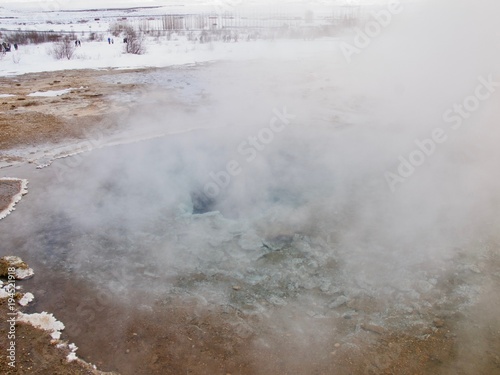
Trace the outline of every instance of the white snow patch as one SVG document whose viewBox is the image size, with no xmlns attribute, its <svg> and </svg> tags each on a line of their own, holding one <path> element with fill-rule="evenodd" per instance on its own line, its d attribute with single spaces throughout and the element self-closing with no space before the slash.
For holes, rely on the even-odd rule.
<svg viewBox="0 0 500 375">
<path fill-rule="evenodd" d="M 34 300 L 34 296 L 32 293 L 28 292 L 29 293 L 25 293 L 21 299 L 17 302 L 22 306 L 25 306 L 30 302 Z"/>
<path fill-rule="evenodd" d="M 29 278 L 34 275 L 33 269 L 29 268 L 25 262 L 19 257 L 15 256 L 5 256 L 1 258 L 7 263 L 9 267 L 15 268 L 15 276 L 17 280 Z M 18 285 L 14 288 L 19 291 L 22 287 Z"/>
<path fill-rule="evenodd" d="M 15 205 L 20 201 L 23 195 L 27 194 L 28 190 L 27 191 L 28 180 L 24 179 L 10 178 L 0 178 L 0 181 L 20 181 L 21 183 L 21 187 L 20 192 L 13 196 L 11 200 L 11 202 L 7 207 L 7 208 L 2 211 L 0 211 L 0 220 L 4 218 L 8 215 L 15 209 Z M 20 277 L 21 279 L 26 277 Z M 31 276 L 26 276 L 29 277 Z"/>
<path fill-rule="evenodd" d="M 68 93 L 76 89 L 74 88 L 70 88 L 66 89 L 60 90 L 38 91 L 33 93 L 31 93 L 26 96 L 37 97 L 51 97 L 60 96 Z"/>
<path fill-rule="evenodd" d="M 68 345 L 68 347 L 71 351 L 66 357 L 68 362 L 71 362 L 78 359 L 77 355 L 76 357 L 76 352 L 78 348 L 74 343 L 72 343 Z"/>
<path fill-rule="evenodd" d="M 10 295 L 6 289 L 7 288 L 0 288 L 0 299 L 6 298 L 10 296 Z"/>
<path fill-rule="evenodd" d="M 63 323 L 57 320 L 53 315 L 46 312 L 29 314 L 25 314 L 19 311 L 18 316 L 18 321 L 23 322 L 30 324 L 35 327 L 46 331 L 50 333 L 52 338 L 56 340 L 60 339 L 61 332 L 65 327 Z"/>
<path fill-rule="evenodd" d="M 17 95 L 9 94 L 0 94 L 0 98 L 3 98 L 16 96 Z"/>
<path fill-rule="evenodd" d="M 15 272 L 16 279 L 20 280 L 29 278 L 33 276 L 34 274 L 34 272 L 32 268 L 25 269 L 17 268 Z"/>
</svg>

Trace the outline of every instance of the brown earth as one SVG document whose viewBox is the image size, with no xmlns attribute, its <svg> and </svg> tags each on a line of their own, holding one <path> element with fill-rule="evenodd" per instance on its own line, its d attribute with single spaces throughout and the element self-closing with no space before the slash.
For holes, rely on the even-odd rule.
<svg viewBox="0 0 500 375">
<path fill-rule="evenodd" d="M 119 370 L 121 374 L 290 374 L 331 374 L 334 368 L 336 374 L 402 374 L 421 375 L 435 373 L 444 363 L 453 361 L 456 354 L 455 341 L 446 325 L 438 329 L 429 329 L 429 336 L 425 340 L 414 338 L 417 332 L 395 333 L 379 333 L 368 330 L 360 331 L 351 342 L 341 342 L 331 328 L 339 325 L 335 319 L 323 319 L 319 321 L 299 314 L 295 318 L 327 334 L 310 337 L 292 327 L 279 326 L 269 330 L 285 311 L 278 309 L 264 321 L 258 321 L 236 309 L 207 309 L 194 301 L 171 300 L 167 306 L 155 305 L 153 311 L 146 311 L 117 304 L 100 306 L 98 321 L 83 332 L 78 326 L 78 322 L 67 325 L 67 329 L 78 333 L 82 341 L 78 353 L 104 370 Z M 65 359 L 68 351 L 55 348 L 48 334 L 23 323 L 16 325 L 16 369 L 9 368 L 4 350 L 0 354 L 0 370 L 2 374 L 99 374 L 84 364 L 77 362 L 67 363 Z M 7 325 L 3 323 L 0 327 L 0 341 L 2 348 L 6 347 Z M 7 316 L 6 302 L 0 303 L 0 316 Z M 257 333 L 249 327 L 262 327 Z M 103 324 L 111 320 L 113 325 Z"/>
<path fill-rule="evenodd" d="M 15 77 L 0 77 L 0 94 L 11 94 L 16 96 L 0 98 L 0 151 L 7 150 L 17 147 L 34 146 L 48 143 L 54 144 L 65 140 L 82 139 L 97 126 L 101 129 L 112 129 L 116 122 L 111 120 L 114 115 L 118 115 L 123 108 L 119 103 L 111 101 L 108 96 L 112 94 L 129 93 L 141 87 L 133 84 L 117 84 L 105 83 L 97 78 L 101 76 L 122 73 L 118 71 L 84 71 L 74 70 L 75 71 L 33 73 Z M 49 97 L 27 96 L 37 91 L 60 90 L 74 88 L 70 93 L 61 96 Z"/>
<path fill-rule="evenodd" d="M 35 303 L 36 311 L 41 309 L 53 311 L 58 319 L 67 324 L 62 338 L 77 343 L 79 356 L 104 371 L 114 371 L 124 375 L 202 374 L 243 375 L 266 374 L 301 375 L 309 374 L 326 375 L 376 374 L 393 375 L 491 375 L 500 374 L 500 317 L 497 312 L 500 307 L 500 296 L 495 292 L 500 286 L 500 259 L 494 255 L 481 274 L 472 274 L 470 280 L 457 280 L 455 275 L 451 274 L 443 278 L 439 292 L 451 294 L 458 282 L 482 285 L 482 292 L 477 302 L 467 309 L 459 311 L 451 304 L 450 311 L 439 311 L 437 307 L 423 308 L 407 317 L 400 314 L 391 316 L 383 327 L 361 317 L 384 312 L 391 307 L 389 303 L 366 298 L 358 298 L 348 304 L 360 316 L 349 318 L 342 316 L 310 316 L 304 308 L 308 304 L 298 300 L 283 307 L 270 307 L 265 314 L 254 314 L 229 305 L 208 304 L 195 297 L 184 296 L 153 299 L 137 291 L 129 290 L 126 303 L 78 280 L 62 281 L 47 275 L 36 287 L 46 291 Z M 421 297 L 432 302 L 437 290 Z M 234 294 L 245 293 L 245 286 L 231 289 Z M 423 321 L 420 325 L 405 324 L 415 319 Z"/>
<path fill-rule="evenodd" d="M 19 193 L 22 187 L 21 181 L 11 180 L 0 179 L 0 213 L 4 210 L 9 206 L 12 201 L 13 196 Z"/>
<path fill-rule="evenodd" d="M 184 298 L 169 301 L 168 305 L 156 305 L 149 311 L 109 301 L 97 307 L 95 319 L 87 326 L 88 321 L 66 323 L 66 331 L 79 337 L 78 353 L 84 360 L 97 364 L 101 370 L 117 371 L 121 374 L 223 374 L 288 374 L 348 375 L 354 374 L 415 375 L 440 374 L 499 374 L 500 368 L 497 351 L 499 336 L 492 331 L 489 351 L 473 354 L 482 356 L 481 360 L 473 359 L 474 367 L 460 359 L 463 331 L 451 320 L 437 320 L 433 325 L 423 330 L 391 331 L 368 325 L 345 342 L 343 335 L 331 328 L 339 326 L 339 321 L 333 318 L 319 320 L 297 313 L 294 318 L 321 334 L 314 336 L 288 325 L 276 325 L 281 319 L 281 314 L 289 314 L 289 309 L 277 309 L 267 318 L 261 319 L 247 315 L 234 308 L 209 308 Z M 49 334 L 20 323 L 17 327 L 17 367 L 15 371 L 6 366 L 4 353 L 0 353 L 0 372 L 8 374 L 98 374 L 81 363 L 66 363 L 67 351 L 60 350 L 50 343 Z M 1 324 L 0 341 L 2 348 L 6 345 L 6 324 Z M 65 303 L 78 308 L 82 305 L 66 293 Z M 356 324 L 345 321 L 345 328 L 354 332 Z M 0 313 L 6 317 L 3 304 Z M 133 301 L 141 303 L 140 296 Z M 473 316 L 473 320 L 481 317 Z"/>
<path fill-rule="evenodd" d="M 9 347 L 7 339 L 8 331 L 8 327 L 5 323 L 0 325 L 1 344 L 0 361 L 0 373 L 6 375 L 30 375 L 34 374 L 73 375 L 98 375 L 103 373 L 94 369 L 89 365 L 80 361 L 67 362 L 65 358 L 69 351 L 68 349 L 58 349 L 56 345 L 51 343 L 51 339 L 50 334 L 25 323 L 19 322 L 16 325 L 15 337 L 16 349 L 16 361 L 14 366 L 9 366 L 9 361 L 7 351 Z M 0 312 L 3 317 L 7 317 L 7 299 L 0 299 Z"/>
</svg>

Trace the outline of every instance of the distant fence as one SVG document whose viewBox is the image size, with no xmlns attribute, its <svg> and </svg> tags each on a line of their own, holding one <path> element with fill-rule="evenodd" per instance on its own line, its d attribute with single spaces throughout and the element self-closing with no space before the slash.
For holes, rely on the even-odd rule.
<svg viewBox="0 0 500 375">
<path fill-rule="evenodd" d="M 49 42 L 55 42 L 61 39 L 61 37 L 66 33 L 60 32 L 47 31 L 19 30 L 0 30 L 0 40 L 5 41 L 12 43 L 23 44 L 37 44 Z"/>
<path fill-rule="evenodd" d="M 315 16 L 312 12 L 307 12 L 300 16 L 284 12 L 253 13 L 249 12 L 243 14 L 231 13 L 172 14 L 153 16 L 103 17 L 108 23 L 126 23 L 131 25 L 140 33 L 160 36 L 174 32 L 212 32 L 216 33 L 233 31 L 237 33 L 241 30 L 253 30 L 257 32 L 267 30 L 271 31 L 278 30 L 283 34 L 283 30 L 337 29 L 335 28 L 353 26 L 362 21 L 366 16 L 362 8 L 358 6 L 346 6 L 342 7 L 334 7 L 331 12 Z M 76 30 L 78 24 L 86 24 L 88 20 L 82 19 L 76 22 L 75 29 L 73 25 L 68 26 L 71 30 L 46 31 L 34 30 L 0 30 L 0 39 L 22 44 L 47 42 L 56 41 L 66 34 L 75 39 L 81 36 L 88 36 L 91 40 L 100 39 L 109 34 L 109 30 L 94 30 L 90 28 L 86 30 Z M 99 18 L 91 20 L 99 22 Z"/>
<path fill-rule="evenodd" d="M 219 14 L 214 13 L 198 14 L 178 14 L 168 15 L 138 19 L 136 18 L 121 18 L 116 21 L 127 21 L 140 31 L 191 31 L 233 29 L 267 29 L 289 27 L 299 27 L 333 25 L 351 25 L 357 22 L 361 18 L 363 14 L 360 7 L 339 7 L 329 15 L 324 15 L 316 19 L 312 13 L 307 13 L 302 17 L 284 13 L 257 13 L 233 14 L 229 13 Z"/>
</svg>

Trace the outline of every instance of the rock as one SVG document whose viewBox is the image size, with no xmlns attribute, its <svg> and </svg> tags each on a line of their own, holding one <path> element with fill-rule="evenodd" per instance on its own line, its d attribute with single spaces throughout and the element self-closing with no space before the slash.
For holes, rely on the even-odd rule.
<svg viewBox="0 0 500 375">
<path fill-rule="evenodd" d="M 257 235 L 255 231 L 251 230 L 250 231 L 243 233 L 240 238 L 238 242 L 238 244 L 242 249 L 247 250 L 256 250 L 258 249 L 262 246 L 263 242 L 261 238 Z"/>
<path fill-rule="evenodd" d="M 144 270 L 143 275 L 151 278 L 158 278 L 158 275 L 152 272 L 150 272 L 146 270 Z"/>
<path fill-rule="evenodd" d="M 329 304 L 328 307 L 332 309 L 337 308 L 347 303 L 349 300 L 346 296 L 342 295 L 341 295 L 338 297 Z"/>
<path fill-rule="evenodd" d="M 236 291 L 238 291 L 242 288 L 240 287 L 241 286 L 236 285 L 232 286 L 232 289 Z"/>
<path fill-rule="evenodd" d="M 468 271 L 469 270 L 474 273 L 479 274 L 481 274 L 481 271 L 477 265 L 471 265 L 468 267 Z"/>
<path fill-rule="evenodd" d="M 281 235 L 276 235 L 269 238 L 266 238 L 262 243 L 263 246 L 273 251 L 276 251 L 281 250 L 290 246 L 290 245 L 293 241 L 293 235 L 285 234 L 279 234 Z"/>
<path fill-rule="evenodd" d="M 424 280 L 420 280 L 416 282 L 416 288 L 419 293 L 426 293 L 430 292 L 433 288 L 433 285 L 430 283 Z"/>
<path fill-rule="evenodd" d="M 373 332 L 378 334 L 382 334 L 386 332 L 385 328 L 384 328 L 381 326 L 375 324 L 369 323 L 363 323 L 365 324 L 361 324 L 361 328 L 367 331 Z"/>
<path fill-rule="evenodd" d="M 24 279 L 30 278 L 34 275 L 34 271 L 20 258 L 16 256 L 5 256 L 0 259 L 0 277 L 8 277 L 9 273 L 9 268 L 15 268 L 14 274 L 15 278 L 19 280 Z"/>
<path fill-rule="evenodd" d="M 286 306 L 287 304 L 287 303 L 284 299 L 277 296 L 272 296 L 268 298 L 269 303 L 270 303 L 276 306 Z"/>
<path fill-rule="evenodd" d="M 405 280 L 401 280 L 400 282 L 395 288 L 402 292 L 407 292 L 412 290 L 412 284 L 410 280 L 409 280 L 403 279 Z"/>
<path fill-rule="evenodd" d="M 444 320 L 437 318 L 436 317 L 433 321 L 433 323 L 436 328 L 440 328 L 444 326 L 445 323 Z"/>
<path fill-rule="evenodd" d="M 250 325 L 242 320 L 232 324 L 234 333 L 240 338 L 245 339 L 249 338 L 254 332 Z"/>
</svg>

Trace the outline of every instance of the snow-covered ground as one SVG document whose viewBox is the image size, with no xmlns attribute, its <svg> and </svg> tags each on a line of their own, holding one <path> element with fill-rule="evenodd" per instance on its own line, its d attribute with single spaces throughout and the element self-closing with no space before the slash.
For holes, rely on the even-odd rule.
<svg viewBox="0 0 500 375">
<path fill-rule="evenodd" d="M 67 35 L 83 42 L 70 61 L 57 61 L 50 55 L 54 43 L 19 45 L 19 50 L 0 55 L 0 75 L 10 75 L 44 71 L 52 71 L 68 69 L 90 69 L 157 67 L 220 60 L 243 60 L 263 58 L 301 58 L 319 50 L 329 52 L 338 47 L 338 38 L 323 38 L 313 41 L 307 36 L 308 41 L 279 39 L 275 40 L 269 27 L 276 31 L 280 27 L 297 29 L 299 34 L 305 30 L 327 26 L 351 14 L 362 15 L 381 7 L 380 3 L 360 6 L 360 2 L 328 1 L 311 3 L 299 1 L 266 2 L 262 1 L 199 1 L 180 4 L 172 1 L 155 1 L 139 2 L 123 1 L 85 2 L 55 1 L 23 2 L 1 1 L 0 29 L 5 31 L 4 36 L 0 35 L 0 42 L 10 35 L 11 44 L 15 43 L 12 36 L 16 32 L 36 31 Z M 176 34 L 165 30 L 165 15 L 177 15 L 206 18 L 201 24 L 194 23 L 184 26 L 199 36 L 200 30 L 238 33 L 238 42 L 224 43 L 220 41 L 201 43 L 197 40 L 188 40 L 187 32 Z M 155 37 L 148 35 L 146 39 L 146 53 L 140 56 L 124 53 L 123 36 L 115 37 L 110 33 L 110 27 L 117 22 L 126 22 L 141 32 L 149 29 L 162 35 Z M 247 43 L 249 28 L 261 33 L 260 38 Z M 113 44 L 108 44 L 108 38 L 113 39 Z M 209 13 L 217 18 L 207 18 Z M 273 40 L 261 40 L 265 37 Z M 239 20 L 234 21 L 233 15 Z"/>
<path fill-rule="evenodd" d="M 261 40 L 249 42 L 245 41 L 236 43 L 232 42 L 226 43 L 222 41 L 202 44 L 188 41 L 184 36 L 177 36 L 170 41 L 161 39 L 149 38 L 146 42 L 146 53 L 142 55 L 128 54 L 124 52 L 124 45 L 115 39 L 115 44 L 110 44 L 106 41 L 82 42 L 81 47 L 76 48 L 75 54 L 71 60 L 57 60 L 49 54 L 53 43 L 20 46 L 18 51 L 7 53 L 0 61 L 0 75 L 14 75 L 45 71 L 54 71 L 70 69 L 128 69 L 144 67 L 162 67 L 222 60 L 251 60 L 271 58 L 290 59 L 299 59 L 310 56 L 318 50 L 338 56 L 340 38 L 324 38 L 313 41 L 303 41 L 279 40 L 273 41 Z"/>
<path fill-rule="evenodd" d="M 130 22 L 141 21 L 155 21 L 166 15 L 187 15 L 238 16 L 250 19 L 259 18 L 277 17 L 295 25 L 305 25 L 305 18 L 311 18 L 306 22 L 310 25 L 321 24 L 327 17 L 334 17 L 341 18 L 348 14 L 361 11 L 365 13 L 384 7 L 384 2 L 377 2 L 370 4 L 366 4 L 359 1 L 330 1 L 318 2 L 290 1 L 259 1 L 221 0 L 193 2 L 172 2 L 168 5 L 163 2 L 150 2 L 138 1 L 123 3 L 112 2 L 108 0 L 94 5 L 77 1 L 52 1 L 0 3 L 2 14 L 0 18 L 0 28 L 7 30 L 26 30 L 80 32 L 105 32 L 110 22 L 126 19 Z"/>
</svg>

